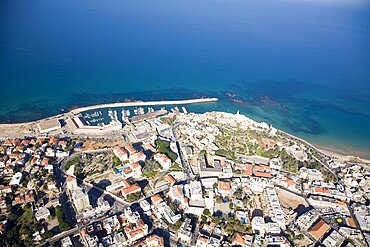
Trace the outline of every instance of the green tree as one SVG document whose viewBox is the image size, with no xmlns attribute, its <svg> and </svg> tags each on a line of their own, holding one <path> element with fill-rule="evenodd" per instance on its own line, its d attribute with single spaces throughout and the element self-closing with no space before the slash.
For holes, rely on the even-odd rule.
<svg viewBox="0 0 370 247">
<path fill-rule="evenodd" d="M 216 224 L 219 224 L 221 222 L 221 218 L 218 216 L 212 216 L 211 219 L 212 222 Z"/>
<path fill-rule="evenodd" d="M 212 215 L 211 214 L 209 210 L 210 209 L 205 209 L 204 208 L 203 215 L 208 216 Z"/>
<path fill-rule="evenodd" d="M 172 162 L 175 162 L 177 155 L 172 151 L 170 147 L 170 143 L 167 141 L 161 140 L 157 140 L 156 139 L 155 144 L 159 152 L 165 154 L 170 158 Z"/>
</svg>

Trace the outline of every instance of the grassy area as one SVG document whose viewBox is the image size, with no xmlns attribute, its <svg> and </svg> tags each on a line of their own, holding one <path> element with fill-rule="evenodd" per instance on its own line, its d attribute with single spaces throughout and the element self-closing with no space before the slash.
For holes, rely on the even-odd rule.
<svg viewBox="0 0 370 247">
<path fill-rule="evenodd" d="M 178 164 L 177 163 L 173 163 L 170 168 L 171 170 L 178 171 L 182 171 L 182 167 Z"/>
<path fill-rule="evenodd" d="M 77 166 L 80 162 L 81 162 L 79 157 L 76 157 L 74 158 L 70 160 L 69 160 L 65 166 L 65 170 L 67 170 L 73 165 Z"/>
<path fill-rule="evenodd" d="M 141 198 L 142 196 L 141 192 L 137 192 L 135 193 L 129 194 L 126 199 L 127 199 L 128 202 L 134 202 Z"/>
<path fill-rule="evenodd" d="M 152 178 L 156 176 L 161 169 L 162 168 L 159 163 L 153 160 L 148 160 L 144 162 L 146 163 L 142 169 L 142 175 L 148 178 Z"/>
<path fill-rule="evenodd" d="M 142 172 L 142 175 L 147 178 L 153 178 L 157 175 L 159 171 L 152 171 L 150 172 Z"/>
<path fill-rule="evenodd" d="M 173 152 L 170 147 L 170 143 L 167 141 L 161 140 L 157 140 L 156 139 L 155 144 L 159 152 L 166 154 L 171 160 L 172 162 L 176 162 L 175 161 L 177 157 L 176 153 Z"/>
</svg>

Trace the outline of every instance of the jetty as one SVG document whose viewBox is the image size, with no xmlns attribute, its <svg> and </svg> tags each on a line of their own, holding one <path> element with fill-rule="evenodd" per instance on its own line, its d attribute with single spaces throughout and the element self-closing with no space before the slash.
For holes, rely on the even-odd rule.
<svg viewBox="0 0 370 247">
<path fill-rule="evenodd" d="M 86 111 L 104 108 L 126 107 L 133 106 L 144 106 L 165 105 L 178 105 L 191 104 L 202 103 L 217 102 L 219 98 L 196 98 L 198 99 L 177 100 L 152 101 L 141 101 L 127 102 L 111 103 L 95 105 L 84 107 L 74 109 L 69 112 L 76 115 L 80 113 Z"/>
</svg>

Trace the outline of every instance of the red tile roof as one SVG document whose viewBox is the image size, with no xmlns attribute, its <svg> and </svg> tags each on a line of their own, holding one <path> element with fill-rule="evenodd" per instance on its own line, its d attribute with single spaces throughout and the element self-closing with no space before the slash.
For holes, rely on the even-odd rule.
<svg viewBox="0 0 370 247">
<path fill-rule="evenodd" d="M 317 240 L 321 239 L 330 228 L 331 227 L 327 224 L 326 224 L 324 220 L 320 219 L 309 231 L 310 235 L 316 239 Z"/>
<path fill-rule="evenodd" d="M 230 182 L 219 181 L 218 184 L 218 190 L 229 191 L 230 191 L 231 187 Z"/>
<path fill-rule="evenodd" d="M 165 180 L 170 184 L 172 184 L 176 182 L 176 180 L 172 175 L 168 174 L 165 176 Z"/>
<path fill-rule="evenodd" d="M 253 173 L 253 165 L 251 164 L 246 164 L 244 167 L 245 171 L 244 169 L 244 175 L 249 176 L 251 176 Z"/>
</svg>

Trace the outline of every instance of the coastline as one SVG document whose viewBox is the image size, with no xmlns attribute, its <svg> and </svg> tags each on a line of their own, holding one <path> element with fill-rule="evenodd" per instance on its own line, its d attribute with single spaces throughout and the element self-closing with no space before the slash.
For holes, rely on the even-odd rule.
<svg viewBox="0 0 370 247">
<path fill-rule="evenodd" d="M 317 149 L 323 153 L 329 156 L 336 158 L 342 159 L 342 160 L 350 162 L 350 161 L 354 161 L 362 163 L 370 164 L 370 160 L 368 159 L 362 158 L 358 156 L 353 155 L 342 151 L 331 148 L 320 146 L 318 146 Z"/>
<path fill-rule="evenodd" d="M 172 105 L 177 105 L 194 104 L 205 103 L 216 102 L 220 99 L 212 97 L 213 98 L 200 98 L 192 99 L 176 100 L 142 101 L 123 102 L 109 103 L 100 104 L 88 106 L 81 107 L 73 109 L 68 112 L 62 113 L 57 115 L 51 116 L 45 118 L 27 122 L 13 123 L 0 123 L 0 127 L 15 126 L 22 126 L 31 124 L 35 124 L 41 121 L 58 118 L 64 117 L 70 114 L 74 114 L 75 115 L 80 113 L 86 111 L 104 108 L 127 107 L 139 106 Z"/>
<path fill-rule="evenodd" d="M 74 109 L 68 112 L 29 122 L 17 123 L 12 123 L 0 124 L 0 138 L 8 132 L 8 134 L 17 132 L 20 135 L 27 136 L 26 130 L 29 129 L 35 128 L 35 125 L 40 122 L 46 120 L 67 117 L 71 115 L 76 115 L 82 112 L 92 110 L 104 108 L 127 107 L 139 106 L 170 105 L 181 105 L 203 103 L 217 102 L 219 98 L 199 98 L 197 99 L 174 100 L 152 101 L 142 101 L 126 102 L 110 103 L 87 106 Z M 341 159 L 348 161 L 355 160 L 359 162 L 370 164 L 370 160 L 362 158 L 358 156 L 339 150 L 311 143 L 301 138 L 288 133 L 279 129 L 277 130 L 281 132 L 310 146 L 319 152 L 329 156 Z M 254 121 L 256 120 L 250 119 Z"/>
</svg>

